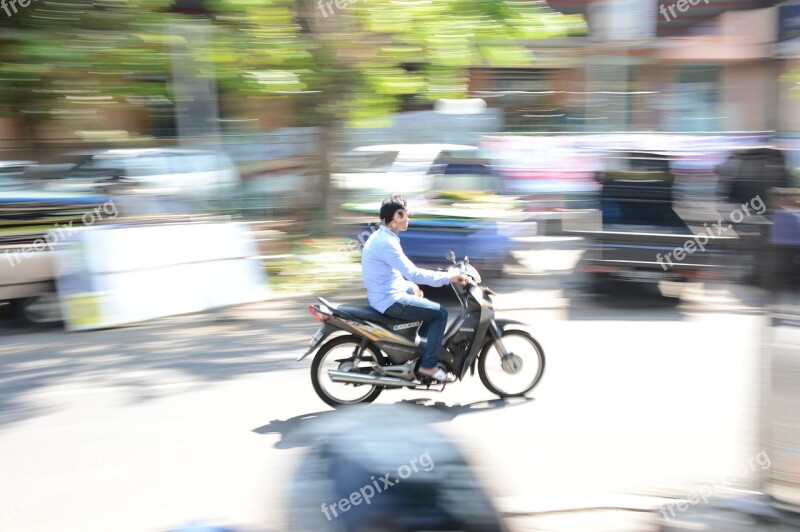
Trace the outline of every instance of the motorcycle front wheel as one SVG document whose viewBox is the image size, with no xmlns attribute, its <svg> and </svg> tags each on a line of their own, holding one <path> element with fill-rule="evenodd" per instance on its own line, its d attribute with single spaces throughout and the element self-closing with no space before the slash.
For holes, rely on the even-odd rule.
<svg viewBox="0 0 800 532">
<path fill-rule="evenodd" d="M 355 356 L 358 352 L 362 340 L 354 336 L 341 336 L 329 341 L 320 348 L 313 360 L 311 368 L 311 378 L 314 389 L 318 396 L 326 403 L 335 408 L 362 403 L 372 403 L 380 394 L 383 388 L 366 384 L 354 384 L 333 382 L 329 376 L 328 370 L 363 373 L 370 373 L 372 367 L 368 360 L 355 360 Z M 368 345 L 364 351 L 368 350 L 379 360 L 380 355 L 373 346 Z"/>
<path fill-rule="evenodd" d="M 487 389 L 502 398 L 507 397 L 522 396 L 535 387 L 541 379 L 545 366 L 545 358 L 543 350 L 539 344 L 529 333 L 519 330 L 509 330 L 502 333 L 501 340 L 510 357 L 504 360 L 497 347 L 495 341 L 491 341 L 483 348 L 478 365 L 479 375 L 482 382 Z"/>
</svg>

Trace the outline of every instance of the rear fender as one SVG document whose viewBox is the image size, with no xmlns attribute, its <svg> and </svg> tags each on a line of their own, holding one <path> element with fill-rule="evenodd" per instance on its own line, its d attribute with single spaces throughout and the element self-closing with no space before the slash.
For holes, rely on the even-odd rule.
<svg viewBox="0 0 800 532">
<path fill-rule="evenodd" d="M 333 333 L 337 331 L 341 331 L 341 329 L 336 328 L 326 323 L 320 330 L 322 333 L 322 335 L 318 342 L 312 344 L 306 352 L 296 359 L 296 361 L 301 361 L 309 355 L 313 353 L 317 348 L 324 344 L 325 340 Z"/>
</svg>

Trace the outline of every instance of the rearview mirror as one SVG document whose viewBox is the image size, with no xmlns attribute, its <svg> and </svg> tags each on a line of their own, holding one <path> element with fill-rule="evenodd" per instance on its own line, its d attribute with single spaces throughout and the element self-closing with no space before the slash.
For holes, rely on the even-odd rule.
<svg viewBox="0 0 800 532">
<path fill-rule="evenodd" d="M 452 261 L 450 262 L 455 262 L 456 258 L 455 254 L 451 249 L 447 254 L 446 256 L 447 260 Z"/>
</svg>

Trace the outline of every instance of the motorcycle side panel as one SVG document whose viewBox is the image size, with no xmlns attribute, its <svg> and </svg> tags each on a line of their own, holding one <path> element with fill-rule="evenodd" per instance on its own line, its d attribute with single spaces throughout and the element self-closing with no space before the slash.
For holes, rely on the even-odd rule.
<svg viewBox="0 0 800 532">
<path fill-rule="evenodd" d="M 420 328 L 422 324 L 422 321 L 414 321 L 395 325 L 389 328 L 383 328 L 386 330 L 403 338 L 407 343 L 416 344 L 416 340 Z"/>
<path fill-rule="evenodd" d="M 395 330 L 391 330 L 381 325 L 368 321 L 355 321 L 339 317 L 337 319 L 346 326 L 348 330 L 365 337 L 374 342 L 389 342 L 412 347 L 416 347 L 416 343 L 417 333 L 422 323 L 421 321 L 407 323 L 393 326 Z"/>
<path fill-rule="evenodd" d="M 419 356 L 424 348 L 424 342 L 420 342 L 420 346 L 422 348 L 389 342 L 380 341 L 376 344 L 379 349 L 387 355 L 393 364 L 402 364 Z"/>
</svg>

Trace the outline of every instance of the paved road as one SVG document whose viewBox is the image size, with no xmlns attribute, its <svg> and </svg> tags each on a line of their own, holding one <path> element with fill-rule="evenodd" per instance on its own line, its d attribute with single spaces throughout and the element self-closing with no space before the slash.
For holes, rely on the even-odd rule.
<svg viewBox="0 0 800 532">
<path fill-rule="evenodd" d="M 0 530 L 53 532 L 162 531 L 194 519 L 226 523 L 250 530 L 283 530 L 286 483 L 308 443 L 303 434 L 321 420 L 336 415 L 314 395 L 308 377 L 309 362 L 293 361 L 317 327 L 304 308 L 312 299 L 278 301 L 203 315 L 179 317 L 129 328 L 87 333 L 2 329 L 0 345 Z M 680 306 L 635 294 L 607 302 L 579 292 L 568 276 L 518 276 L 496 282 L 502 315 L 529 322 L 546 351 L 548 364 L 544 380 L 525 401 L 508 404 L 496 401 L 475 378 L 438 394 L 407 391 L 383 393 L 378 402 L 413 401 L 446 417 L 437 428 L 458 438 L 500 503 L 516 510 L 534 511 L 595 503 L 599 494 L 682 495 L 721 479 L 742 487 L 754 487 L 758 470 L 741 468 L 758 450 L 757 398 L 763 319 L 753 305 L 752 293 L 720 287 L 689 291 Z M 536 520 L 538 530 L 601 530 L 599 523 L 616 519 L 612 515 L 548 514 Z M 636 530 L 652 529 L 653 516 L 637 514 Z M 621 532 L 625 524 L 604 528 Z"/>
</svg>

